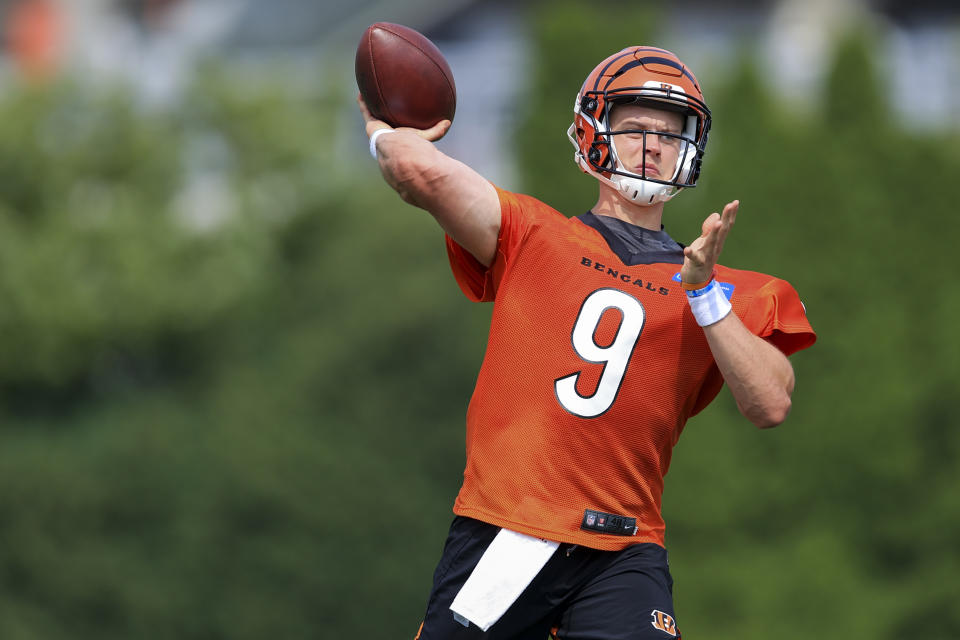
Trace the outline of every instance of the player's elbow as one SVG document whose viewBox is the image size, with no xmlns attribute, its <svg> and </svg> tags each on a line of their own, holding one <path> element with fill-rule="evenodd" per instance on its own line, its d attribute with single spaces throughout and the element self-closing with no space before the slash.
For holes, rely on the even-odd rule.
<svg viewBox="0 0 960 640">
<path fill-rule="evenodd" d="M 750 412 L 747 416 L 753 424 L 759 428 L 763 429 L 775 427 L 785 422 L 790 412 L 792 404 L 789 396 L 785 396 L 778 401 L 769 403 L 763 407 L 759 407 Z"/>
<path fill-rule="evenodd" d="M 769 376 L 765 384 L 755 387 L 752 394 L 748 394 L 747 402 L 740 405 L 741 412 L 756 426 L 760 428 L 768 428 L 775 427 L 785 422 L 789 415 L 792 407 L 792 395 L 795 384 L 795 380 L 792 369 L 789 364 L 781 376 Z"/>
<path fill-rule="evenodd" d="M 786 421 L 792 406 L 791 396 L 785 392 L 770 394 L 763 398 L 758 398 L 750 402 L 738 402 L 739 411 L 753 424 L 762 429 L 775 427 Z"/>
</svg>

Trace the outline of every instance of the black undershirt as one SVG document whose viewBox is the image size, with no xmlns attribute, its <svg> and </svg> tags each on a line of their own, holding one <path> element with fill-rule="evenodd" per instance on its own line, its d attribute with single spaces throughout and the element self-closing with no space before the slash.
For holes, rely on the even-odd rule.
<svg viewBox="0 0 960 640">
<path fill-rule="evenodd" d="M 683 246 L 671 238 L 664 230 L 656 231 L 643 228 L 610 216 L 596 215 L 589 211 L 576 218 L 602 235 L 613 252 L 627 265 L 663 263 L 683 264 Z"/>
</svg>

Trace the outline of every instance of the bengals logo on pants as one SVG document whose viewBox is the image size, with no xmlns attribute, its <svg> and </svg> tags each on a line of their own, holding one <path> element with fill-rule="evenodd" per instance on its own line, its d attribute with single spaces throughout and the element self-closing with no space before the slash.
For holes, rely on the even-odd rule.
<svg viewBox="0 0 960 640">
<path fill-rule="evenodd" d="M 658 610 L 652 610 L 652 620 L 651 624 L 657 629 L 666 633 L 673 637 L 679 637 L 678 634 L 675 622 L 672 616 Z"/>
</svg>

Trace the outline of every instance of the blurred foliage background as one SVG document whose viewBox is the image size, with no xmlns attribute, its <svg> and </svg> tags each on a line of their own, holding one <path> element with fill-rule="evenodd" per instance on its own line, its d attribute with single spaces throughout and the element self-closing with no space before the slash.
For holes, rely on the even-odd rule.
<svg viewBox="0 0 960 640">
<path fill-rule="evenodd" d="M 418 625 L 463 469 L 463 417 L 484 347 L 489 309 L 465 302 L 448 271 L 441 233 L 428 215 L 404 205 L 380 180 L 361 143 L 347 163 L 329 153 L 323 141 L 353 96 L 351 87 L 291 93 L 281 81 L 253 91 L 210 69 L 176 111 L 144 112 L 125 94 L 64 82 L 43 88 L 23 86 L 0 100 L 0 638 L 266 638 L 412 637 Z M 823 99 L 813 113 L 799 113 L 771 96 L 748 46 L 737 69 L 698 71 L 716 118 L 700 186 L 669 204 L 666 229 L 683 242 L 697 235 L 703 216 L 735 197 L 744 204 L 724 253 L 725 264 L 784 276 L 801 292 L 820 342 L 793 358 L 798 380 L 792 417 L 780 429 L 758 432 L 739 416 L 727 392 L 687 426 L 667 481 L 665 510 L 679 624 L 689 638 L 960 638 L 960 492 L 960 425 L 954 408 L 960 377 L 960 351 L 953 324 L 960 315 L 955 240 L 960 234 L 960 131 L 924 135 L 903 129 L 889 114 L 888 93 L 867 32 L 849 34 L 835 52 Z M 589 39 L 583 8 L 567 3 L 532 21 L 537 69 L 516 140 L 524 190 L 573 215 L 593 204 L 595 182 L 575 169 L 564 133 L 578 84 L 595 63 L 616 49 L 653 38 L 658 14 L 644 8 L 605 27 L 605 39 Z"/>
</svg>

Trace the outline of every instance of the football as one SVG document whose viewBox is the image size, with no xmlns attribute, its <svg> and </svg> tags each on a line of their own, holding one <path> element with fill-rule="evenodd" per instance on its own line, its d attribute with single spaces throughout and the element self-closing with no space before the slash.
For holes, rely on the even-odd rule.
<svg viewBox="0 0 960 640">
<path fill-rule="evenodd" d="M 427 38 L 415 30 L 405 26 L 386 22 L 377 22 L 367 28 L 358 45 L 355 62 L 356 79 L 362 98 L 373 116 L 395 127 L 429 128 L 443 119 L 453 120 L 456 107 L 456 90 L 453 75 L 447 62 L 437 47 Z"/>
</svg>

